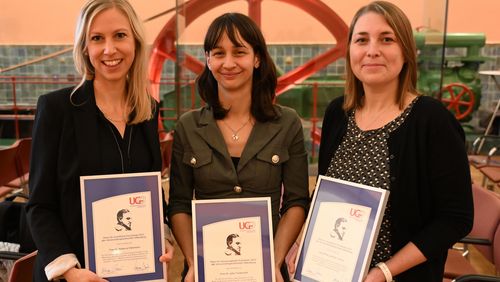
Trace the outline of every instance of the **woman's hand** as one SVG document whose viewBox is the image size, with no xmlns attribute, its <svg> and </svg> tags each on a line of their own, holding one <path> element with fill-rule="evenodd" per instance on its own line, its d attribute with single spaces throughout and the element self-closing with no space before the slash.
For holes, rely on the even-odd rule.
<svg viewBox="0 0 500 282">
<path fill-rule="evenodd" d="M 373 267 L 375 268 L 371 268 L 368 274 L 363 281 L 366 282 L 384 282 L 386 281 L 385 277 L 383 273 L 378 267 Z"/>
<path fill-rule="evenodd" d="M 174 253 L 174 247 L 170 241 L 169 240 L 165 240 L 165 252 L 164 254 L 160 256 L 159 260 L 164 263 L 168 263 L 172 260 Z"/>
<path fill-rule="evenodd" d="M 104 282 L 108 281 L 102 278 L 101 278 L 91 271 L 87 269 L 85 269 L 71 268 L 70 270 L 66 271 L 63 275 L 65 279 L 69 282 L 76 281 L 76 282 L 80 281 L 91 282 Z"/>
</svg>

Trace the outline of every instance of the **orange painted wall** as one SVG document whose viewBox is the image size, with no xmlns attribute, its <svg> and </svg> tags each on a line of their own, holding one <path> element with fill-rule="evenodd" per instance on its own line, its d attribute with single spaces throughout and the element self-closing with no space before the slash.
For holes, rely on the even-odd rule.
<svg viewBox="0 0 500 282">
<path fill-rule="evenodd" d="M 72 44 L 74 29 L 77 13 L 84 0 L 24 0 L 20 1 L 0 0 L 0 45 L 35 45 Z M 295 43 L 302 44 L 333 43 L 334 39 L 325 28 L 314 19 L 300 10 L 287 4 L 271 0 L 263 0 L 263 18 L 262 27 L 268 43 Z M 500 11 L 500 0 L 475 0 L 471 6 L 471 0 L 449 0 L 448 32 L 482 32 L 486 34 L 488 44 L 500 43 L 500 31 L 497 18 Z M 426 26 L 441 29 L 444 15 L 442 11 L 443 0 L 391 0 L 403 9 L 411 20 L 413 27 Z M 193 22 L 182 35 L 181 40 L 186 43 L 201 43 L 203 36 L 210 21 L 219 14 L 230 11 L 238 11 L 246 13 L 247 7 L 246 1 L 233 1 L 208 12 Z M 175 6 L 175 0 L 130 0 L 142 19 L 145 19 Z M 369 2 L 365 0 L 322 0 L 331 8 L 348 24 L 354 13 L 360 6 Z M 156 35 L 164 24 L 173 14 L 172 13 L 145 24 L 149 42 L 153 41 Z"/>
</svg>

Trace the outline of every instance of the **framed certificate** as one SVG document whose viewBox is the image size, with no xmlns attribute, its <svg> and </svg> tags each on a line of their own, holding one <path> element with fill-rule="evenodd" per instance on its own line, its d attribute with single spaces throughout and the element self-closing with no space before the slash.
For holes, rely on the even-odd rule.
<svg viewBox="0 0 500 282">
<path fill-rule="evenodd" d="M 150 172 L 146 173 L 139 173 L 87 176 L 80 177 L 85 256 L 85 266 L 98 275 L 110 281 L 165 281 L 167 274 L 165 265 L 157 260 L 164 253 L 164 239 L 162 199 L 160 172 Z"/>
<path fill-rule="evenodd" d="M 264 198 L 250 198 L 207 200 L 192 200 L 193 241 L 194 247 L 195 281 L 243 281 L 248 282 L 275 281 L 273 236 L 270 197 Z"/>
<path fill-rule="evenodd" d="M 294 276 L 294 281 L 308 282 L 313 281 L 362 281 L 368 270 L 388 197 L 390 193 L 386 190 L 327 177 L 320 175 L 316 187 L 306 223 L 296 262 L 296 272 Z"/>
</svg>

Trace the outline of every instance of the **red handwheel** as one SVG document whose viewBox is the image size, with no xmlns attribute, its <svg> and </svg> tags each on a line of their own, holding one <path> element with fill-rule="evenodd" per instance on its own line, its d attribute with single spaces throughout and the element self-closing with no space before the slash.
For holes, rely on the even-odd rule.
<svg viewBox="0 0 500 282">
<path fill-rule="evenodd" d="M 336 14 L 331 8 L 319 0 L 274 0 L 297 7 L 310 15 L 324 25 L 337 41 L 336 46 L 317 56 L 295 69 L 288 72 L 279 77 L 278 84 L 276 91 L 278 95 L 293 87 L 293 83 L 299 83 L 319 70 L 340 58 L 344 57 L 347 47 L 347 43 L 348 27 L 341 17 Z M 159 100 L 159 84 L 164 61 L 169 60 L 176 61 L 176 18 L 174 15 L 165 25 L 158 35 L 152 47 L 149 64 L 149 79 L 152 85 L 152 96 Z M 195 19 L 211 9 L 236 0 L 189 0 L 179 12 L 183 16 L 185 27 L 189 26 Z M 178 63 L 184 67 L 197 74 L 201 73 L 204 67 L 204 63 L 188 54 L 183 54 L 183 61 Z M 246 0 L 249 6 L 248 13 L 251 18 L 260 26 L 261 18 L 261 4 L 262 0 Z"/>
<path fill-rule="evenodd" d="M 472 113 L 474 107 L 475 101 L 475 96 L 473 91 L 467 86 L 463 84 L 459 83 L 452 83 L 443 87 L 440 92 L 441 102 L 446 106 L 448 110 L 452 111 L 457 119 L 458 120 L 463 119 Z"/>
</svg>

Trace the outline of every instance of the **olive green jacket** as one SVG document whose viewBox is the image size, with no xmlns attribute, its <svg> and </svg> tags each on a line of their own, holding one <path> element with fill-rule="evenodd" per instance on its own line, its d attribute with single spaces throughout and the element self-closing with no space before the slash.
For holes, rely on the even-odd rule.
<svg viewBox="0 0 500 282">
<path fill-rule="evenodd" d="M 301 206 L 307 210 L 309 197 L 308 186 L 308 166 L 302 127 L 300 119 L 293 109 L 275 105 L 280 116 L 275 120 L 262 123 L 257 121 L 254 126 L 243 151 L 236 169 L 233 164 L 222 135 L 217 125 L 210 107 L 204 107 L 184 114 L 177 123 L 174 135 L 170 176 L 169 216 L 179 213 L 186 213 L 191 214 L 191 202 L 193 195 L 197 199 L 258 197 L 271 196 L 273 223 L 275 231 L 279 218 L 279 212 L 283 213 L 292 206 Z"/>
</svg>

